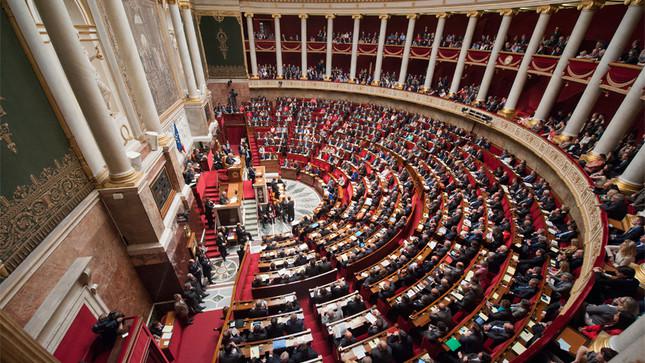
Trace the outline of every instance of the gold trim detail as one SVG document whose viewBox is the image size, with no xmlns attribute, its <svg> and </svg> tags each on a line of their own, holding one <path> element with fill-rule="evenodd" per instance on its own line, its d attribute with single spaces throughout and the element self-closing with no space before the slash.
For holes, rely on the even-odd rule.
<svg viewBox="0 0 645 363">
<path fill-rule="evenodd" d="M 621 192 L 624 192 L 630 194 L 638 192 L 642 187 L 642 185 L 639 185 L 623 180 L 619 177 L 614 179 L 614 184 L 618 187 Z"/>
<path fill-rule="evenodd" d="M 541 6 L 536 8 L 536 12 L 539 14 L 552 14 L 556 12 L 559 8 L 558 6 L 554 5 L 544 5 L 546 6 Z"/>
<path fill-rule="evenodd" d="M 498 114 L 506 118 L 510 118 L 515 115 L 516 111 L 517 110 L 512 109 L 504 108 L 498 112 Z"/>
<path fill-rule="evenodd" d="M 272 14 L 272 18 L 276 19 L 280 19 L 282 15 L 280 14 Z"/>
<path fill-rule="evenodd" d="M 517 9 L 514 9 L 510 8 L 508 9 L 500 9 L 498 13 L 502 16 L 514 16 L 516 13 L 517 15 Z"/>
<path fill-rule="evenodd" d="M 15 154 L 17 154 L 17 147 L 15 143 L 12 139 L 11 136 L 13 135 L 11 131 L 10 130 L 8 123 L 3 123 L 1 124 L 0 125 L 0 141 L 3 141 L 8 149 Z M 3 110 L 0 105 L 0 117 L 4 116 L 3 115 L 4 110 Z"/>
<path fill-rule="evenodd" d="M 602 8 L 604 6 L 605 2 L 604 0 L 581 0 L 577 7 L 578 10 L 594 10 Z"/>
<path fill-rule="evenodd" d="M 466 14 L 468 18 L 473 17 L 478 17 L 482 15 L 482 12 L 480 11 L 471 11 Z"/>
<path fill-rule="evenodd" d="M 31 184 L 17 187 L 11 199 L 0 196 L 0 258 L 10 274 L 67 215 L 94 189 L 92 182 L 86 176 L 78 159 L 71 149 L 59 160 L 54 160 L 54 166 L 45 168 L 41 172 L 39 176 L 31 176 Z"/>
<path fill-rule="evenodd" d="M 363 17 L 363 15 L 352 15 L 352 19 L 362 19 Z"/>
<path fill-rule="evenodd" d="M 624 3 L 624 5 L 633 6 L 638 6 L 642 5 L 643 1 L 644 0 L 625 0 Z"/>
<path fill-rule="evenodd" d="M 435 14 L 436 17 L 440 19 L 443 18 L 449 18 L 451 14 L 446 12 L 441 12 L 443 13 L 439 13 Z"/>
</svg>

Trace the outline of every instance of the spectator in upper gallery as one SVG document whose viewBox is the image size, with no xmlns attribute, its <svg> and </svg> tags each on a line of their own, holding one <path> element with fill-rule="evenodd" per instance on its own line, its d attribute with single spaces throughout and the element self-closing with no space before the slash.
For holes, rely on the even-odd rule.
<svg viewBox="0 0 645 363">
<path fill-rule="evenodd" d="M 623 233 L 613 233 L 610 235 L 609 244 L 612 245 L 618 245 L 622 243 L 627 240 L 638 241 L 645 231 L 643 225 L 644 217 L 638 217 L 633 221 L 633 225 L 626 231 Z"/>
<path fill-rule="evenodd" d="M 612 264 L 617 267 L 622 266 L 628 266 L 632 263 L 636 262 L 637 251 L 635 242 L 631 240 L 624 240 L 619 246 L 611 245 L 604 246 L 607 253 L 607 257 Z"/>
<path fill-rule="evenodd" d="M 622 193 L 617 192 L 612 195 L 609 200 L 604 203 L 601 207 L 604 209 L 607 214 L 607 217 L 613 219 L 620 221 L 627 215 L 627 205 L 625 197 Z"/>
<path fill-rule="evenodd" d="M 590 303 L 600 303 L 609 298 L 613 298 L 625 296 L 636 296 L 639 286 L 639 282 L 635 277 L 635 270 L 630 267 L 619 267 L 616 272 L 610 271 L 605 271 L 600 267 L 596 267 L 592 269 L 595 273 L 595 281 L 594 286 L 587 299 Z"/>
</svg>

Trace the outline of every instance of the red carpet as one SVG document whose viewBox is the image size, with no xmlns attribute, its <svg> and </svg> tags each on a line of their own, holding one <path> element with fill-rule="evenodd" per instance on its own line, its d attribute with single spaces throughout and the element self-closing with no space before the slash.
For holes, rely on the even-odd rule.
<svg viewBox="0 0 645 363">
<path fill-rule="evenodd" d="M 253 299 L 252 292 L 252 284 L 255 274 L 259 271 L 259 267 L 258 262 L 260 258 L 260 253 L 250 254 L 246 261 L 249 267 L 242 266 L 241 272 L 246 274 L 240 277 L 240 285 L 238 285 L 238 290 L 236 293 L 236 300 L 238 299 L 238 295 L 240 300 L 249 300 Z"/>
<path fill-rule="evenodd" d="M 217 341 L 220 333 L 212 330 L 221 327 L 223 323 L 222 315 L 224 311 L 220 309 L 197 314 L 194 318 L 193 324 L 185 328 L 181 341 L 178 357 L 176 357 L 175 362 L 180 363 L 209 362 L 212 360 Z"/>
<path fill-rule="evenodd" d="M 243 189 L 244 199 L 255 199 L 255 195 L 251 180 L 245 180 L 247 181 L 243 181 Z"/>
<path fill-rule="evenodd" d="M 313 338 L 311 345 L 315 352 L 323 357 L 323 363 L 335 363 L 335 355 L 329 342 L 324 335 L 320 324 L 314 314 L 309 297 L 299 298 L 299 303 L 303 311 L 305 328 L 311 330 Z"/>
</svg>

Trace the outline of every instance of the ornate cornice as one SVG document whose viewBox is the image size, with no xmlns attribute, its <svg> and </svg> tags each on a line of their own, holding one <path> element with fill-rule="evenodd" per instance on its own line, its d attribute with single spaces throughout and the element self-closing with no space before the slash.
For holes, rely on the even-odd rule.
<svg viewBox="0 0 645 363">
<path fill-rule="evenodd" d="M 449 18 L 451 14 L 446 12 L 441 12 L 443 13 L 438 13 L 434 15 L 439 19 L 444 18 Z"/>
<path fill-rule="evenodd" d="M 480 11 L 471 11 L 466 14 L 468 18 L 473 17 L 478 17 L 482 15 L 482 12 Z"/>
<path fill-rule="evenodd" d="M 307 14 L 300 14 L 297 16 L 301 19 L 306 19 L 310 16 Z"/>
<path fill-rule="evenodd" d="M 517 14 L 517 9 L 507 8 L 509 9 L 502 9 L 497 12 L 502 16 L 513 16 Z"/>
<path fill-rule="evenodd" d="M 639 6 L 643 4 L 643 0 L 625 0 L 624 3 L 625 5 L 632 6 Z"/>
<path fill-rule="evenodd" d="M 595 10 L 603 7 L 606 1 L 602 0 L 583 0 L 578 4 L 577 9 L 580 10 Z"/>
<path fill-rule="evenodd" d="M 280 14 L 272 14 L 272 18 L 276 19 L 280 19 L 282 15 Z"/>
<path fill-rule="evenodd" d="M 387 19 L 385 20 L 389 19 L 390 15 L 388 15 L 382 14 L 384 15 L 379 15 L 379 19 L 384 20 L 382 19 Z"/>
<path fill-rule="evenodd" d="M 328 19 L 335 19 L 336 15 L 335 17 L 335 14 L 329 14 L 325 15 L 325 18 Z"/>
<path fill-rule="evenodd" d="M 357 15 L 352 15 L 352 19 L 362 19 L 363 17 L 364 16 L 359 14 Z"/>
<path fill-rule="evenodd" d="M 413 19 L 417 19 L 418 18 L 418 14 L 409 14 L 405 17 L 409 20 Z"/>
<path fill-rule="evenodd" d="M 243 15 L 247 18 L 251 18 L 255 15 L 252 13 L 251 13 L 248 12 Z"/>
<path fill-rule="evenodd" d="M 557 5 L 544 5 L 546 6 L 541 6 L 536 8 L 536 12 L 539 14 L 552 14 L 556 12 L 559 8 Z"/>
</svg>

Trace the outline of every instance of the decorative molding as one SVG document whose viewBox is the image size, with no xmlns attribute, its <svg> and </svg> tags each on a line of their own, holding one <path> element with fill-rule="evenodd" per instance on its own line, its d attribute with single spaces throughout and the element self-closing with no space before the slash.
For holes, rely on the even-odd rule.
<svg viewBox="0 0 645 363">
<path fill-rule="evenodd" d="M 513 16 L 517 14 L 517 9 L 507 8 L 509 9 L 502 9 L 497 12 L 502 16 Z"/>
<path fill-rule="evenodd" d="M 603 0 L 583 0 L 578 4 L 577 9 L 580 10 L 596 10 L 603 7 L 605 5 L 605 1 Z"/>
<path fill-rule="evenodd" d="M 19 186 L 10 200 L 0 195 L 0 255 L 4 268 L 10 273 L 15 270 L 18 266 L 43 240 L 94 188 L 93 184 L 84 173 L 80 163 L 71 150 L 60 160 L 54 160 L 54 166 L 43 169 L 38 177 L 31 175 L 32 185 Z"/>
<path fill-rule="evenodd" d="M 543 6 L 540 6 L 536 8 L 536 12 L 539 14 L 552 14 L 556 12 L 559 8 L 559 6 L 557 5 L 547 5 Z"/>
</svg>

